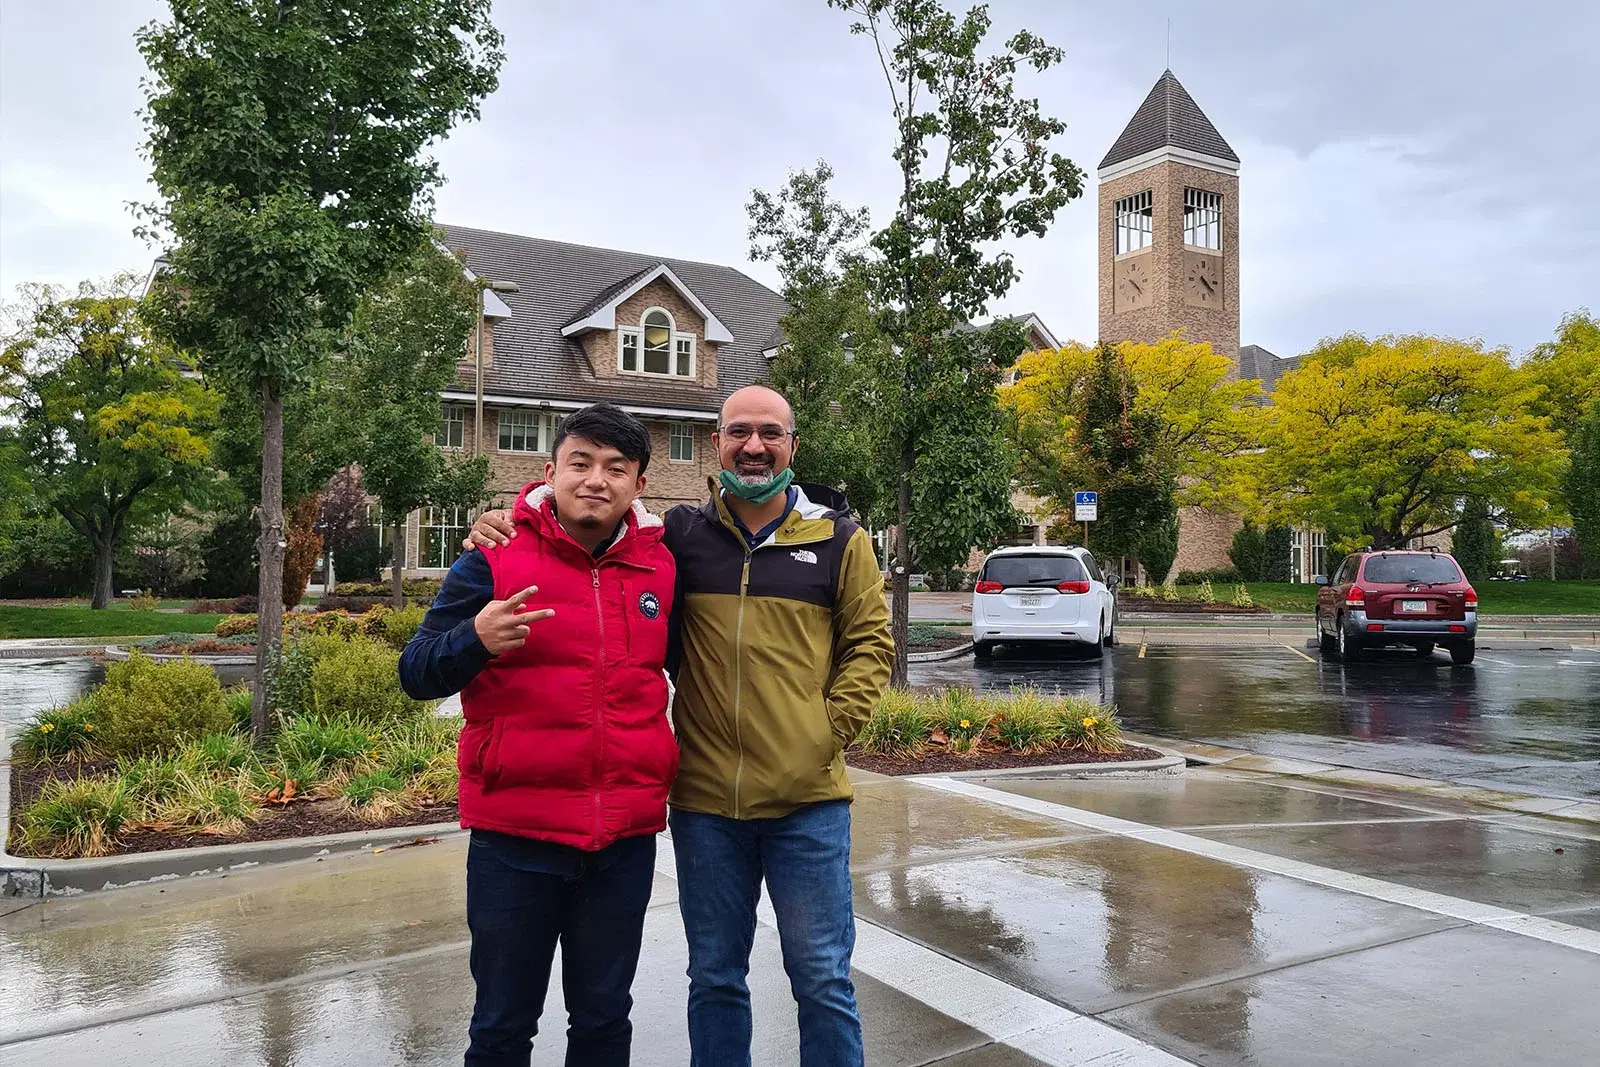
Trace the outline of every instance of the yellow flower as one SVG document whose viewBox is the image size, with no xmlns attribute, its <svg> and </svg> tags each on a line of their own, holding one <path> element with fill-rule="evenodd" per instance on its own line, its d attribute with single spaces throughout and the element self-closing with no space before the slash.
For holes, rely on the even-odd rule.
<svg viewBox="0 0 1600 1067">
<path fill-rule="evenodd" d="M 1095 726 L 1098 720 L 1094 717 L 1085 717 L 1082 721 L 1082 725 L 1086 728 L 1091 728 Z"/>
<path fill-rule="evenodd" d="M 40 733 L 47 734 L 55 730 L 54 724 L 46 722 L 40 725 L 39 729 Z"/>
<path fill-rule="evenodd" d="M 86 732 L 94 732 L 96 728 L 93 723 L 84 723 L 82 729 Z"/>
<path fill-rule="evenodd" d="M 962 729 L 970 728 L 971 725 L 970 720 L 962 719 L 959 724 Z"/>
</svg>

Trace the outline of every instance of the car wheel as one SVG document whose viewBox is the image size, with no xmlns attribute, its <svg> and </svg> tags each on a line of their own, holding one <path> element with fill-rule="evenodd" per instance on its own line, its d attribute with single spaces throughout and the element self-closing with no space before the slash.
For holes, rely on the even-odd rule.
<svg viewBox="0 0 1600 1067">
<path fill-rule="evenodd" d="M 1330 658 L 1338 652 L 1336 639 L 1333 635 L 1321 630 L 1320 620 L 1317 629 L 1317 636 L 1320 653 Z"/>
<path fill-rule="evenodd" d="M 1362 649 L 1358 642 L 1351 639 L 1342 619 L 1336 621 L 1336 636 L 1338 657 L 1342 662 L 1349 663 L 1358 662 L 1362 655 Z"/>
<path fill-rule="evenodd" d="M 987 660 L 992 659 L 994 650 L 994 643 L 986 641 L 978 641 L 974 643 L 973 649 L 975 658 L 981 660 Z"/>
<path fill-rule="evenodd" d="M 1453 664 L 1464 665 L 1472 663 L 1475 657 L 1475 643 L 1469 643 L 1462 645 L 1453 646 L 1449 649 Z"/>
<path fill-rule="evenodd" d="M 1415 647 L 1422 658 L 1426 658 L 1431 657 L 1435 651 L 1436 645 L 1432 642 L 1421 642 Z"/>
<path fill-rule="evenodd" d="M 1114 647 L 1116 643 L 1115 630 L 1115 621 L 1113 620 L 1109 629 L 1102 640 L 1103 647 Z"/>
</svg>

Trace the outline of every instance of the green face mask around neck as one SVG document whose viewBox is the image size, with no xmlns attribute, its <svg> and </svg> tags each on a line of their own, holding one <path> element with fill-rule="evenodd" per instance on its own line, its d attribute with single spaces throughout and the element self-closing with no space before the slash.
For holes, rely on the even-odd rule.
<svg viewBox="0 0 1600 1067">
<path fill-rule="evenodd" d="M 760 482 L 749 483 L 740 479 L 734 472 L 725 469 L 720 472 L 719 480 L 722 488 L 731 495 L 753 504 L 762 504 L 787 491 L 793 479 L 793 468 L 788 468 Z"/>
</svg>

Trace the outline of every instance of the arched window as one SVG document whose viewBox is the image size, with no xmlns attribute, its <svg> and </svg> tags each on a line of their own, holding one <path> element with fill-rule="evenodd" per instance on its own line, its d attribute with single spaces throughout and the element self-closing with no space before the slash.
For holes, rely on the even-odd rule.
<svg viewBox="0 0 1600 1067">
<path fill-rule="evenodd" d="M 650 307 L 642 314 L 639 327 L 623 327 L 618 329 L 619 347 L 619 367 L 622 372 L 693 378 L 695 374 L 695 336 L 691 333 L 678 333 L 673 316 L 662 307 Z"/>
</svg>

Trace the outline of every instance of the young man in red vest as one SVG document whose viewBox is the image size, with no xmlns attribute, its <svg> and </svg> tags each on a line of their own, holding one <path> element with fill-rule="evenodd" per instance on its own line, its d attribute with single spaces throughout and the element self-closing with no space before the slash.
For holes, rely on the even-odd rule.
<svg viewBox="0 0 1600 1067">
<path fill-rule="evenodd" d="M 497 550 L 465 553 L 456 561 L 399 666 L 403 688 L 415 698 L 430 699 L 461 691 L 466 722 L 458 746 L 460 822 L 471 831 L 467 865 L 467 908 L 476 996 L 466 1067 L 527 1067 L 558 940 L 563 948 L 563 986 L 569 1016 L 567 1067 L 621 1067 L 629 1061 L 631 994 L 654 871 L 655 835 L 665 827 L 666 801 L 679 756 L 666 716 L 667 615 L 675 593 L 675 564 L 662 543 L 662 522 L 640 503 L 650 451 L 648 430 L 614 405 L 598 404 L 570 415 L 558 429 L 544 483 L 530 484 L 516 501 L 513 520 L 520 536 Z"/>
</svg>

